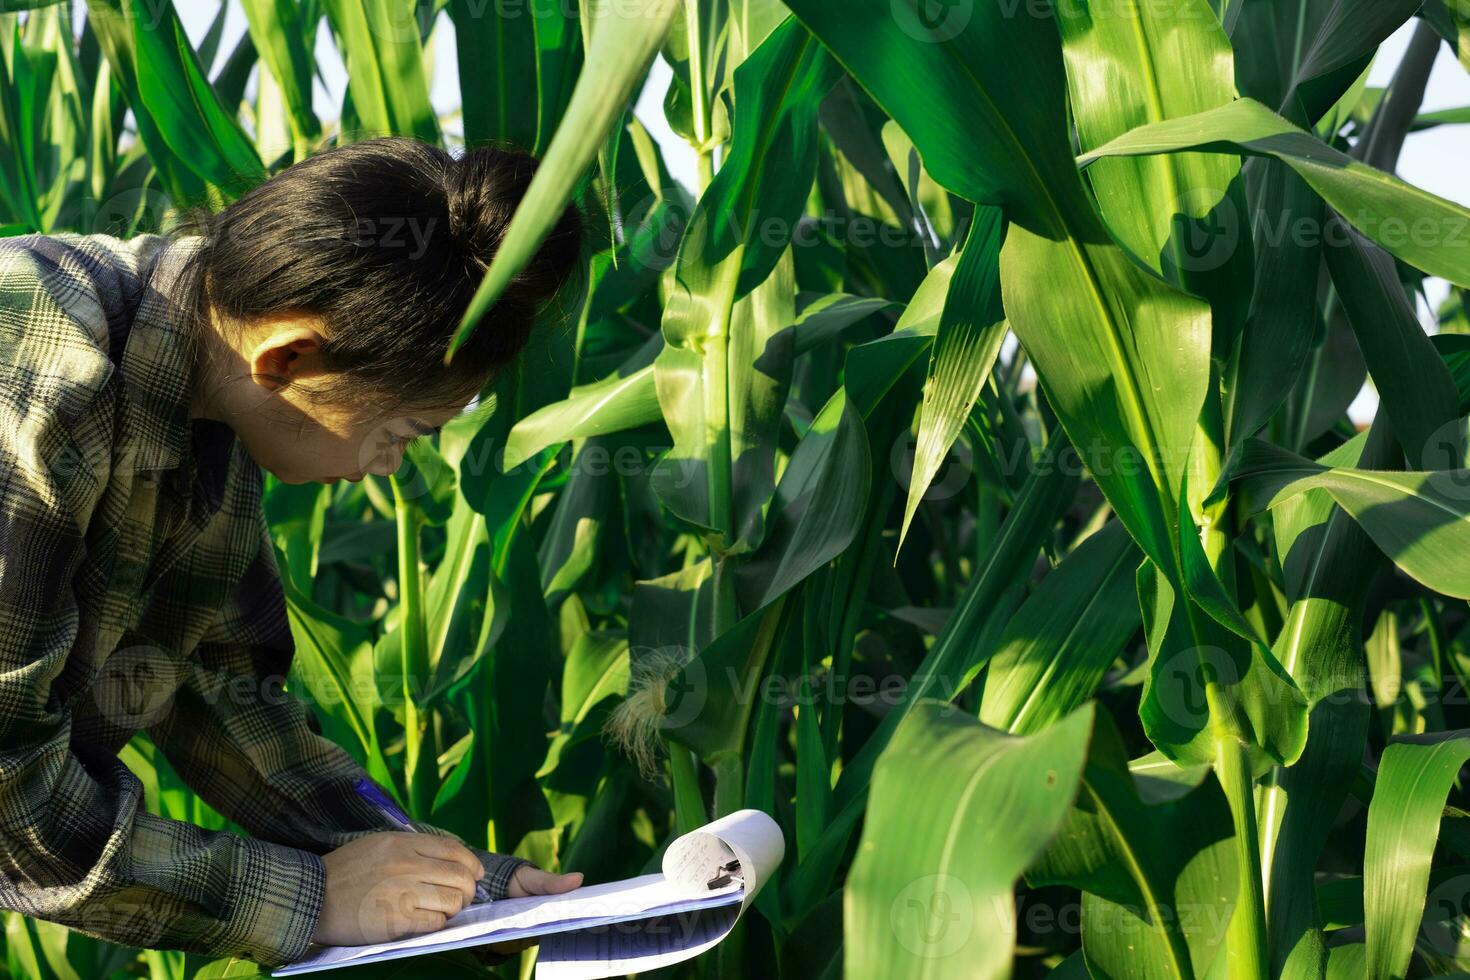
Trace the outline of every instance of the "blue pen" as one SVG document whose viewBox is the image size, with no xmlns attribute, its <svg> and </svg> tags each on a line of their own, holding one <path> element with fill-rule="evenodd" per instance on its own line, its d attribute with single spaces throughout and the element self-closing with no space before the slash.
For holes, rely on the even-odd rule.
<svg viewBox="0 0 1470 980">
<path fill-rule="evenodd" d="M 364 777 L 357 780 L 354 784 L 355 791 L 383 815 L 400 831 L 416 833 L 420 832 L 394 801 L 369 779 Z M 476 884 L 474 903 L 490 901 L 487 885 L 483 876 Z"/>
</svg>

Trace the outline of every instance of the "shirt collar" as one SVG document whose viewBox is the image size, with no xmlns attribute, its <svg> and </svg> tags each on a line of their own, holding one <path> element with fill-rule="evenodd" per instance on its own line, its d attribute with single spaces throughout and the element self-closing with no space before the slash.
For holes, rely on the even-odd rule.
<svg viewBox="0 0 1470 980">
<path fill-rule="evenodd" d="M 183 263 L 202 240 L 195 236 L 173 240 L 160 237 L 140 252 L 141 295 L 134 313 L 121 361 L 122 375 L 130 398 L 124 426 L 137 470 L 171 469 L 181 464 L 189 443 L 189 407 L 194 378 L 190 345 L 192 325 L 183 306 Z"/>
<path fill-rule="evenodd" d="M 196 377 L 193 352 L 194 328 L 188 305 L 186 263 L 204 243 L 201 235 L 169 239 L 161 236 L 140 254 L 140 276 L 144 284 L 121 360 L 122 374 L 130 396 L 124 427 L 138 472 L 161 471 L 149 479 L 160 480 L 166 475 L 173 491 L 180 497 L 192 499 L 191 510 L 201 505 L 209 514 L 218 508 L 223 490 L 223 471 L 233 450 L 234 432 L 225 422 L 188 416 Z"/>
</svg>

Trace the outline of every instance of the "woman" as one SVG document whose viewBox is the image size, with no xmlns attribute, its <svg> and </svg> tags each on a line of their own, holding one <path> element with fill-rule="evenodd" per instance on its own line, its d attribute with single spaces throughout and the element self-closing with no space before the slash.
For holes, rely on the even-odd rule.
<svg viewBox="0 0 1470 980">
<path fill-rule="evenodd" d="M 403 833 L 354 786 L 366 773 L 321 732 L 309 708 L 280 690 L 294 650 L 261 501 L 262 467 L 289 484 L 394 473 L 408 441 L 451 420 L 526 343 L 536 309 L 557 292 L 578 263 L 582 227 L 570 205 L 543 246 L 447 368 L 442 357 L 535 167 L 528 155 L 482 147 L 459 158 L 416 140 L 387 137 L 333 149 L 293 166 L 177 236 L 32 235 L 0 240 L 0 906 L 132 946 L 184 949 L 277 965 L 298 958 L 311 942 L 360 945 L 437 927 L 470 900 L 569 891 L 581 876 L 548 874 L 521 859 L 484 852 L 424 823 Z M 208 830 L 146 812 L 140 781 L 117 759 L 118 749 L 143 729 L 195 792 L 252 836 Z"/>
</svg>

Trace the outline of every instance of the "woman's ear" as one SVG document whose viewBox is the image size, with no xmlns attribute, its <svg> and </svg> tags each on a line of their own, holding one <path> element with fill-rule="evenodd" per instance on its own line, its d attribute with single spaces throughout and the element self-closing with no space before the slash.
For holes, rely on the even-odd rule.
<svg viewBox="0 0 1470 980">
<path fill-rule="evenodd" d="M 249 351 L 248 357 L 251 373 L 255 381 L 270 390 L 274 390 L 291 381 L 312 375 L 320 370 L 319 351 L 324 336 L 310 324 L 295 320 L 275 323 L 264 329 Z"/>
</svg>

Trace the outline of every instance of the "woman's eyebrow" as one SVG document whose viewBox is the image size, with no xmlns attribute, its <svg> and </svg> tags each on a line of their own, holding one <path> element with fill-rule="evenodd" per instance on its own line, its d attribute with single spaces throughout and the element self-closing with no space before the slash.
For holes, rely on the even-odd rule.
<svg viewBox="0 0 1470 980">
<path fill-rule="evenodd" d="M 407 418 L 406 423 L 419 435 L 424 435 L 432 433 L 438 433 L 442 428 L 442 426 L 429 426 L 426 422 L 413 418 Z"/>
</svg>

